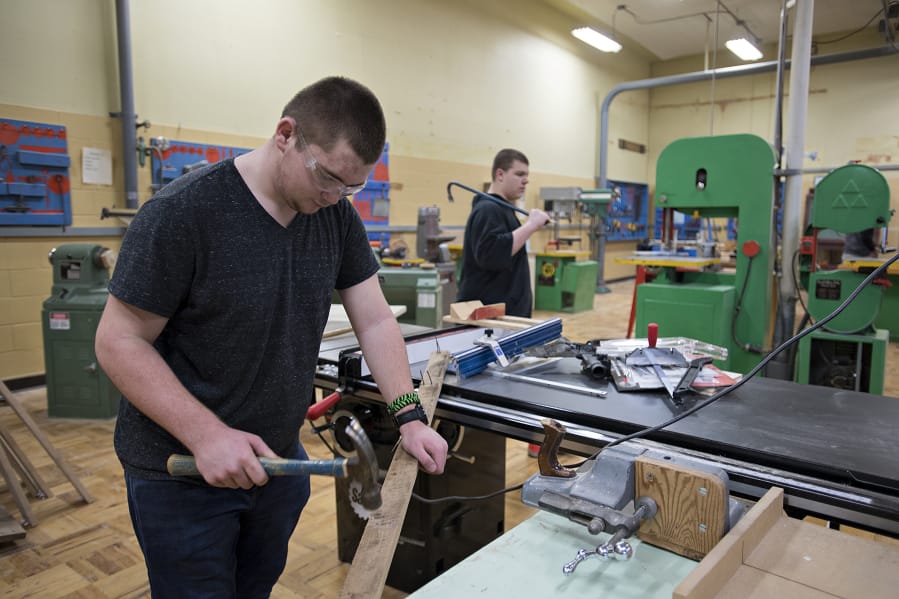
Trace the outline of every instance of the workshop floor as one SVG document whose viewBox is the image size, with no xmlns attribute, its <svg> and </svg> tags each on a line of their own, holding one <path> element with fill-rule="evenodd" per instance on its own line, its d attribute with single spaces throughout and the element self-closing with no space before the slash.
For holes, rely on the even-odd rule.
<svg viewBox="0 0 899 599">
<path fill-rule="evenodd" d="M 33 501 L 31 505 L 39 524 L 27 530 L 26 538 L 0 546 L 0 594 L 9 599 L 28 597 L 86 599 L 150 597 L 142 558 L 131 530 L 120 467 L 112 452 L 113 421 L 48 419 L 45 389 L 35 388 L 17 394 L 46 435 L 73 466 L 95 501 L 87 506 L 79 502 L 77 493 L 14 414 L 4 407 L 0 410 L 0 422 L 6 425 L 54 493 L 50 499 Z M 286 570 L 274 591 L 274 598 L 301 597 L 308 599 L 337 597 L 349 567 L 337 559 L 334 485 L 329 478 L 314 477 L 312 496 L 293 538 Z M 596 295 L 593 312 L 562 314 L 564 336 L 579 343 L 594 338 L 625 337 L 633 287 L 632 281 L 610 284 L 611 293 Z M 507 480 L 510 485 L 524 480 L 536 470 L 535 460 L 528 458 L 525 443 L 509 440 L 507 444 Z M 506 525 L 508 529 L 530 516 L 534 510 L 523 505 L 515 492 L 506 496 Z M 304 427 L 302 437 L 311 458 L 329 458 L 328 449 Z M 10 492 L 0 487 L 0 508 L 18 519 L 18 512 Z M 899 397 L 899 372 L 887 369 L 886 395 Z M 888 364 L 899 364 L 899 343 L 889 344 Z M 405 593 L 387 587 L 384 598 L 405 597 Z M 539 311 L 534 317 L 541 318 L 556 315 Z"/>
</svg>

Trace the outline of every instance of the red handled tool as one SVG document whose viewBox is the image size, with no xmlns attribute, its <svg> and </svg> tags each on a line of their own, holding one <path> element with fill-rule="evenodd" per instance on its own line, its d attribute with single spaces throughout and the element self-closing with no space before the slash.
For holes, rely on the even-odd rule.
<svg viewBox="0 0 899 599">
<path fill-rule="evenodd" d="M 342 395 L 346 390 L 344 386 L 339 386 L 336 390 L 322 399 L 322 400 L 311 405 L 307 411 L 306 417 L 309 421 L 313 421 L 321 417 L 327 412 L 341 399 Z"/>
<path fill-rule="evenodd" d="M 627 356 L 626 361 L 627 366 L 651 366 L 660 382 L 665 388 L 671 398 L 675 399 L 675 386 L 664 372 L 663 367 L 687 367 L 688 365 L 682 354 L 673 348 L 664 349 L 656 347 L 658 336 L 658 323 L 649 323 L 647 327 L 647 333 L 648 347 L 636 350 Z"/>
</svg>

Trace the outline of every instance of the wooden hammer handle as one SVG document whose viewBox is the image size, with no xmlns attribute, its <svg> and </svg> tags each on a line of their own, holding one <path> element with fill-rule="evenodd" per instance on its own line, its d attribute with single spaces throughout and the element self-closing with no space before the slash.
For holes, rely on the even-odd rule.
<svg viewBox="0 0 899 599">
<path fill-rule="evenodd" d="M 326 460 L 302 460 L 260 457 L 259 461 L 269 476 L 294 475 L 322 475 L 343 478 L 347 477 L 347 467 L 349 462 L 357 458 L 338 458 Z M 198 470 L 193 456 L 177 454 L 172 454 L 167 461 L 167 471 L 174 476 L 196 476 L 200 474 Z"/>
</svg>

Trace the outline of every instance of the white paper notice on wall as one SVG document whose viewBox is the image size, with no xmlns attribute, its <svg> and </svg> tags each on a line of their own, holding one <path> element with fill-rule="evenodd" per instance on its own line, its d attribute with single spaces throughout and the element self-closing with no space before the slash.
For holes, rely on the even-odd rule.
<svg viewBox="0 0 899 599">
<path fill-rule="evenodd" d="M 112 185 L 112 155 L 110 150 L 107 150 L 95 148 L 83 147 L 82 152 L 82 183 L 89 184 Z"/>
</svg>

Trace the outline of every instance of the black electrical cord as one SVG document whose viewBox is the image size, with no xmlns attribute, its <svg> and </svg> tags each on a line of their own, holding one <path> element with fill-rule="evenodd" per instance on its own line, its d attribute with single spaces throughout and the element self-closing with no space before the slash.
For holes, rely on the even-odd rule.
<svg viewBox="0 0 899 599">
<path fill-rule="evenodd" d="M 891 2 L 888 4 L 884 1 L 884 8 L 879 10 L 862 26 L 855 30 L 837 38 L 826 40 L 815 40 L 814 44 L 830 44 L 845 40 L 861 32 L 870 26 L 879 15 L 884 14 L 884 21 L 887 26 L 889 26 L 889 18 L 887 15 L 887 8 L 896 4 L 896 2 Z M 895 46 L 893 41 L 888 39 L 888 41 Z"/>
<path fill-rule="evenodd" d="M 746 351 L 759 354 L 764 352 L 761 347 L 752 345 L 748 343 L 744 344 L 738 340 L 736 329 L 737 325 L 737 320 L 741 311 L 743 298 L 744 297 L 755 256 L 749 256 L 749 262 L 746 268 L 745 274 L 742 286 L 735 305 L 733 315 L 731 322 L 731 336 L 735 345 Z"/>
<path fill-rule="evenodd" d="M 330 444 L 326 438 L 322 433 L 323 430 L 329 430 L 333 428 L 333 424 L 329 422 L 328 424 L 322 426 L 318 426 L 312 425 L 312 431 L 316 434 L 332 455 L 339 455 L 335 450 Z"/>
<path fill-rule="evenodd" d="M 505 488 L 485 495 L 477 496 L 450 496 L 435 498 L 425 498 L 413 492 L 412 497 L 418 501 L 428 504 L 434 504 L 452 501 L 477 501 L 490 499 L 499 495 L 503 494 L 523 488 L 524 482 L 511 487 Z"/>
<path fill-rule="evenodd" d="M 802 306 L 804 313 L 810 322 L 814 323 L 814 320 L 802 295 L 801 287 L 798 276 L 800 251 L 798 249 L 794 254 L 791 263 L 791 272 L 794 286 L 797 291 L 797 296 L 801 306 Z"/>
</svg>

